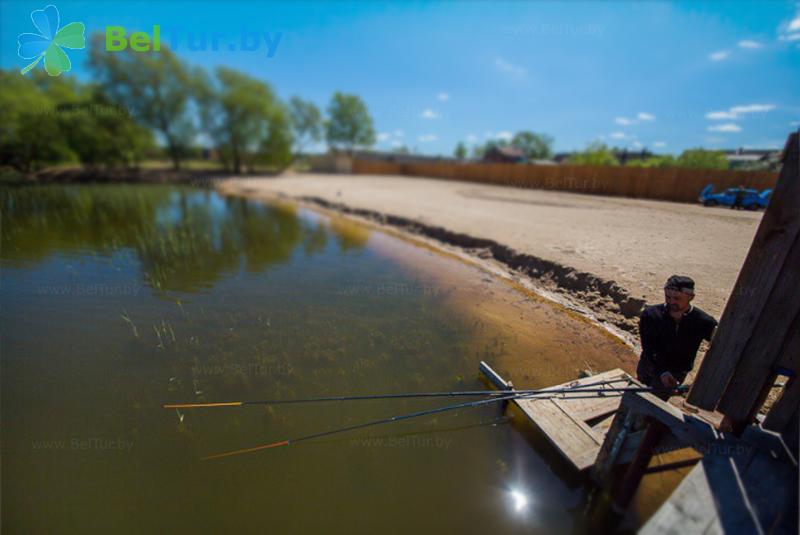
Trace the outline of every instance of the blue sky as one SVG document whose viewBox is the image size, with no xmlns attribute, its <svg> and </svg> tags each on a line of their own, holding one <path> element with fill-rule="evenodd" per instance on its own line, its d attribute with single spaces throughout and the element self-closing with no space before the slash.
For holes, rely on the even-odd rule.
<svg viewBox="0 0 800 535">
<path fill-rule="evenodd" d="M 88 32 L 101 31 L 110 25 L 151 32 L 154 24 L 162 26 L 162 42 L 168 43 L 176 36 L 177 53 L 195 65 L 230 65 L 270 82 L 282 98 L 297 94 L 325 108 L 334 90 L 356 93 L 366 101 L 379 135 L 378 149 L 402 144 L 428 154 L 450 154 L 458 140 L 473 144 L 528 129 L 553 135 L 557 151 L 578 149 L 595 140 L 635 149 L 645 147 L 656 152 L 678 152 L 686 148 L 781 147 L 788 133 L 800 127 L 800 5 L 796 2 L 554 2 L 440 2 L 436 3 L 322 2 L 311 3 L 227 2 L 203 0 L 192 2 L 52 2 L 60 9 L 62 25 L 76 20 L 85 23 Z M 1 2 L 0 7 L 0 66 L 19 69 L 28 62 L 16 56 L 17 34 L 35 31 L 29 13 L 50 2 Z M 256 51 L 236 50 L 243 30 L 249 33 L 269 33 L 272 40 L 280 36 L 272 58 L 263 43 Z M 72 73 L 87 80 L 86 50 L 71 50 Z M 207 35 L 206 50 L 189 51 L 188 34 Z M 210 33 L 222 33 L 219 50 L 211 50 Z"/>
</svg>

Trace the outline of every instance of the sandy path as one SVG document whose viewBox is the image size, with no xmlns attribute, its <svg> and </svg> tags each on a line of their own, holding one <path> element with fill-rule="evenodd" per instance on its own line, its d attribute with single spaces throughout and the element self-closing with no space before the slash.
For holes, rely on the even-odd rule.
<svg viewBox="0 0 800 535">
<path fill-rule="evenodd" d="M 268 194 L 318 200 L 399 217 L 479 238 L 491 240 L 521 253 L 572 268 L 583 274 L 591 274 L 604 281 L 613 281 L 626 292 L 634 303 L 622 316 L 623 301 L 598 294 L 580 285 L 568 288 L 569 292 L 595 309 L 603 308 L 620 315 L 616 324 L 629 330 L 633 327 L 639 298 L 648 303 L 660 302 L 662 282 L 673 273 L 687 274 L 697 281 L 698 294 L 694 303 L 719 319 L 763 214 L 674 203 L 511 188 L 454 181 L 390 176 L 301 174 L 276 178 L 251 178 L 226 181 L 220 188 L 231 193 Z"/>
</svg>

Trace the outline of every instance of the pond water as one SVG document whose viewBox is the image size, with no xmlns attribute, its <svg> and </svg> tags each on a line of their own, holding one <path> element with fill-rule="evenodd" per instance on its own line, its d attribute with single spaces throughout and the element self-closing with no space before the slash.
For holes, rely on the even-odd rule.
<svg viewBox="0 0 800 535">
<path fill-rule="evenodd" d="M 542 386 L 570 378 L 589 364 L 616 368 L 630 354 L 621 344 L 577 317 L 488 277 L 476 269 L 371 228 L 297 208 L 222 196 L 210 190 L 173 186 L 100 185 L 2 188 L 2 265 L 0 323 L 2 338 L 2 525 L 4 533 L 114 532 L 217 533 L 225 531 L 291 533 L 583 532 L 587 486 L 545 447 L 508 420 L 497 406 L 446 413 L 214 461 L 201 461 L 204 456 L 451 403 L 459 400 L 403 400 L 174 411 L 161 404 L 185 401 L 251 400 L 385 392 L 484 389 L 476 370 L 482 358 L 514 377 L 517 386 Z"/>
</svg>

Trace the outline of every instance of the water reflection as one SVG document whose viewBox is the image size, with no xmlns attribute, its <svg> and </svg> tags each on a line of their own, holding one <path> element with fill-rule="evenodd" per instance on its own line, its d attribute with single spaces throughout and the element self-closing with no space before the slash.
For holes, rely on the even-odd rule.
<svg viewBox="0 0 800 535">
<path fill-rule="evenodd" d="M 300 217 L 291 206 L 271 206 L 234 198 L 221 198 L 210 192 L 186 188 L 125 186 L 86 186 L 67 188 L 56 186 L 0 189 L 0 205 L 2 209 L 2 247 L 7 265 L 18 266 L 43 261 L 55 253 L 80 253 L 88 250 L 105 255 L 120 250 L 129 250 L 141 265 L 143 282 L 161 291 L 194 291 L 211 286 L 226 273 L 242 268 L 251 272 L 260 272 L 276 264 L 288 262 L 299 247 L 307 256 L 321 253 L 327 245 L 329 232 L 333 234 L 341 251 L 363 249 L 368 239 L 367 229 L 342 220 L 333 220 L 328 229 L 322 222 Z"/>
</svg>

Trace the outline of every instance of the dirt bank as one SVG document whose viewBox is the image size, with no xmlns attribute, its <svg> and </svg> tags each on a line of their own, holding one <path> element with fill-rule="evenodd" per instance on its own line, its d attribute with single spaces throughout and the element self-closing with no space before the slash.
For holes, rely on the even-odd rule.
<svg viewBox="0 0 800 535">
<path fill-rule="evenodd" d="M 719 318 L 756 230 L 762 214 L 654 201 L 625 199 L 536 190 L 528 190 L 431 179 L 405 177 L 302 174 L 277 178 L 253 178 L 230 180 L 218 185 L 222 192 L 261 197 L 283 196 L 329 208 L 431 239 L 480 261 L 506 267 L 513 277 L 627 334 L 628 342 L 635 343 L 637 315 L 645 304 L 660 302 L 662 282 L 673 273 L 689 274 L 697 281 L 698 293 L 695 304 Z"/>
</svg>

